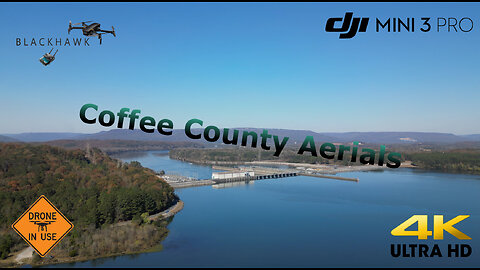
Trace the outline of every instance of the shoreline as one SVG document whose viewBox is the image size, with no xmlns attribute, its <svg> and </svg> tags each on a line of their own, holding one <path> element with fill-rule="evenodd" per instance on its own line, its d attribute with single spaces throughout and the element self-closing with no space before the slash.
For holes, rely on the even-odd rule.
<svg viewBox="0 0 480 270">
<path fill-rule="evenodd" d="M 173 157 L 169 155 L 171 159 L 180 161 L 184 162 L 188 162 L 199 165 L 213 165 L 211 166 L 220 165 L 277 165 L 293 167 L 306 167 L 310 168 L 327 167 L 339 167 L 358 168 L 360 172 L 362 168 L 366 168 L 375 166 L 379 169 L 392 169 L 384 166 L 372 165 L 347 165 L 325 164 L 297 163 L 293 162 L 280 161 L 272 160 L 250 161 L 213 161 L 209 160 L 201 161 L 185 158 L 179 158 Z M 405 161 L 401 163 L 400 168 L 418 168 L 418 166 L 411 164 L 411 161 Z"/>
<path fill-rule="evenodd" d="M 15 252 L 13 256 L 11 256 L 13 260 L 12 264 L 3 266 L 6 267 L 21 267 L 27 265 L 35 267 L 42 266 L 55 265 L 65 263 L 73 263 L 97 260 L 98 259 L 103 259 L 127 255 L 140 254 L 160 251 L 162 247 L 161 243 L 166 239 L 164 237 L 158 244 L 149 248 L 138 251 L 130 252 L 121 252 L 113 254 L 96 256 L 94 257 L 68 258 L 64 260 L 52 263 L 38 264 L 32 264 L 30 261 L 33 256 L 22 258 L 25 260 L 29 260 L 29 262 L 19 263 L 15 263 L 17 259 L 16 258 L 19 254 L 25 251 L 28 247 Z M 348 172 L 363 171 L 372 171 L 395 170 L 393 169 L 372 165 L 349 166 L 339 165 L 312 164 L 304 163 L 295 163 L 272 161 L 266 161 L 240 162 L 209 162 L 221 165 L 218 163 L 228 163 L 228 165 L 274 165 L 298 167 L 302 166 L 314 169 L 331 167 L 332 168 L 336 167 L 340 168 L 349 168 Z M 181 211 L 184 206 L 184 202 L 179 199 L 171 206 L 165 210 L 147 217 L 150 220 L 156 220 L 161 217 L 166 218 L 173 216 Z M 405 161 L 400 168 L 414 168 L 422 170 L 423 169 L 413 165 L 409 161 Z M 111 224 L 111 226 L 122 226 L 118 223 L 127 222 L 132 222 L 131 220 L 129 221 L 124 221 Z M 205 163 L 181 160 L 179 161 L 206 165 Z M 183 188 L 181 187 L 175 187 L 170 183 L 168 184 L 174 188 Z M 170 158 L 173 160 L 180 160 L 178 159 Z M 339 173 L 348 171 L 338 171 Z M 437 171 L 428 171 L 431 172 L 439 172 Z M 156 175 L 160 178 L 163 176 Z"/>
<path fill-rule="evenodd" d="M 178 200 L 174 205 L 163 211 L 159 213 L 151 215 L 147 218 L 148 220 L 153 221 L 157 220 L 160 216 L 164 218 L 168 218 L 175 215 L 176 214 L 181 211 L 184 207 L 184 203 L 182 200 Z"/>
<path fill-rule="evenodd" d="M 297 163 L 277 161 L 268 161 L 270 160 L 260 161 L 237 162 L 221 161 L 200 161 L 185 159 L 178 159 L 171 157 L 171 159 L 176 160 L 183 162 L 188 162 L 199 165 L 208 165 L 215 169 L 215 167 L 228 166 L 239 166 L 246 165 L 257 166 L 261 165 L 268 166 L 287 166 L 293 168 L 297 168 L 301 167 L 306 169 L 323 170 L 319 173 L 332 174 L 347 172 L 359 172 L 364 171 L 385 170 L 389 170 L 393 169 L 384 166 L 372 165 L 360 165 L 356 166 L 342 165 L 318 164 L 302 163 Z M 418 168 L 417 166 L 413 165 L 408 161 L 404 163 L 398 168 Z"/>
<path fill-rule="evenodd" d="M 158 244 L 149 248 L 133 252 L 121 252 L 113 254 L 94 256 L 96 257 L 83 257 L 73 258 L 75 257 L 68 258 L 66 257 L 62 258 L 58 258 L 59 261 L 51 263 L 39 264 L 32 263 L 31 261 L 35 253 L 33 249 L 29 246 L 14 253 L 11 259 L 10 265 L 4 265 L 4 267 L 13 267 L 17 268 L 29 265 L 33 267 L 46 266 L 51 265 L 55 265 L 65 263 L 71 263 L 80 262 L 126 255 L 130 255 L 154 252 L 160 251 L 162 249 L 161 242 L 165 239 L 162 239 Z M 164 219 L 171 217 L 178 213 L 182 210 L 184 206 L 184 202 L 182 200 L 178 200 L 174 205 L 165 210 L 147 217 L 148 220 L 153 221 L 158 220 L 160 216 Z M 127 221 L 121 221 L 111 225 L 112 228 L 132 223 L 132 219 Z M 26 255 L 30 252 L 31 251 L 30 255 Z"/>
</svg>

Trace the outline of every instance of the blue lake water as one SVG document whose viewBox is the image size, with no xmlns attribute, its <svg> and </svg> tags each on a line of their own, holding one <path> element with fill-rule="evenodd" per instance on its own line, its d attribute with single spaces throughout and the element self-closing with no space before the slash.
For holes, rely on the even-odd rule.
<svg viewBox="0 0 480 270">
<path fill-rule="evenodd" d="M 394 169 L 381 172 L 355 172 L 338 174 L 347 177 L 359 177 L 359 183 L 301 176 L 297 177 L 255 181 L 251 184 L 222 189 L 215 189 L 209 186 L 181 189 L 175 191 L 185 203 L 184 209 L 177 215 L 169 226 L 170 233 L 163 243 L 163 250 L 159 252 L 123 256 L 55 266 L 74 267 L 239 267 L 396 267 L 404 266 L 445 267 L 449 266 L 468 267 L 480 267 L 480 203 L 480 176 L 426 172 L 410 169 Z M 454 227 L 470 236 L 473 240 L 459 240 L 445 231 L 445 240 L 419 240 L 414 237 L 395 237 L 390 234 L 391 230 L 414 214 L 429 215 L 429 231 L 433 228 L 433 214 L 444 215 L 446 221 L 460 214 L 472 215 Z M 166 152 L 147 152 L 139 156 L 118 157 L 125 161 L 137 160 L 145 166 L 155 170 L 165 170 L 167 174 L 180 174 L 204 179 L 211 177 L 212 167 L 196 165 L 169 159 Z M 422 244 L 439 244 L 443 258 L 393 258 L 390 254 L 391 243 Z M 468 258 L 447 258 L 446 247 L 448 243 L 459 244 L 469 244 L 474 251 Z"/>
</svg>

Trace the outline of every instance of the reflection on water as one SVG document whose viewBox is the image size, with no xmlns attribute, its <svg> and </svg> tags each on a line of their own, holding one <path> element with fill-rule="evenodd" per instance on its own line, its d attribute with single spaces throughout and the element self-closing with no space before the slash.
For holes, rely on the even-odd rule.
<svg viewBox="0 0 480 270">
<path fill-rule="evenodd" d="M 136 161 L 140 162 L 143 166 L 154 170 L 155 171 L 165 171 L 165 174 L 176 175 L 181 175 L 187 177 L 191 177 L 199 179 L 211 179 L 212 171 L 211 166 L 205 166 L 188 163 L 176 160 L 170 159 L 168 155 L 168 151 L 149 151 L 147 152 L 139 152 L 125 153 L 118 155 L 111 155 L 115 158 L 120 159 L 125 162 Z"/>
<path fill-rule="evenodd" d="M 127 152 L 124 152 L 113 154 L 112 153 L 111 157 L 123 160 L 136 160 L 136 159 L 148 156 L 148 152 L 142 151 L 138 152 L 131 151 Z M 168 156 L 168 151 L 167 154 Z"/>
<path fill-rule="evenodd" d="M 161 151 L 159 152 L 155 152 L 151 154 L 154 156 L 162 157 L 167 156 L 169 155 L 168 151 Z"/>
<path fill-rule="evenodd" d="M 212 188 L 219 189 L 230 188 L 234 187 L 247 186 L 252 185 L 256 182 L 253 180 L 249 180 L 251 181 L 235 182 L 225 183 L 221 183 L 213 185 L 212 184 Z"/>
<path fill-rule="evenodd" d="M 478 201 L 480 189 L 479 177 L 470 175 L 419 172 L 413 169 L 398 169 L 378 172 L 360 172 L 340 173 L 339 176 L 361 178 L 359 183 L 303 176 L 255 181 L 255 184 L 241 184 L 220 190 L 207 186 L 175 190 L 186 206 L 175 218 L 169 226 L 170 233 L 162 243 L 164 249 L 160 252 L 140 254 L 134 257 L 128 256 L 76 263 L 74 267 L 89 267 L 95 265 L 105 267 L 309 267 L 476 267 L 480 264 L 478 253 L 480 246 L 480 205 Z M 473 240 L 459 241 L 447 232 L 443 241 L 419 240 L 414 237 L 393 237 L 389 232 L 414 214 L 426 214 L 431 218 L 435 214 L 444 215 L 447 221 L 460 214 L 467 214 L 471 216 L 454 227 L 470 236 Z M 419 244 L 440 244 L 442 248 L 448 244 L 470 244 L 473 250 L 472 256 L 465 258 L 449 258 L 446 254 L 441 258 L 391 258 L 390 245 L 396 243 Z M 210 175 L 211 167 L 199 166 L 168 159 L 168 156 L 149 154 L 137 158 L 142 164 L 155 170 L 175 171 L 189 177 L 195 172 L 201 175 Z M 67 267 L 72 265 L 56 265 Z"/>
</svg>

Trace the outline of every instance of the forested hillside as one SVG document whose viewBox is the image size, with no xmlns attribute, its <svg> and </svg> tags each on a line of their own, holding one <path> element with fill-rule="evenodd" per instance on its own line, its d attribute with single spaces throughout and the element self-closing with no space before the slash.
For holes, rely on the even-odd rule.
<svg viewBox="0 0 480 270">
<path fill-rule="evenodd" d="M 138 162 L 124 163 L 111 158 L 97 149 L 85 150 L 66 150 L 52 146 L 9 143 L 0 145 L 0 255 L 2 259 L 6 258 L 11 251 L 19 246 L 26 245 L 13 231 L 10 226 L 40 195 L 44 195 L 76 226 L 70 234 L 71 238 L 68 245 L 61 245 L 68 250 L 71 257 L 82 253 L 82 249 L 88 250 L 89 246 L 78 246 L 74 239 L 81 239 L 87 237 L 87 232 L 91 235 L 96 229 L 100 230 L 103 226 L 120 221 L 139 219 L 143 213 L 153 214 L 161 211 L 172 205 L 177 199 L 172 188 L 152 171 L 141 166 Z M 103 252 L 109 252 L 107 247 Z"/>
<path fill-rule="evenodd" d="M 405 159 L 411 160 L 413 165 L 419 166 L 420 168 L 445 171 L 452 172 L 460 172 L 467 173 L 480 174 L 480 153 L 477 151 L 462 151 L 459 150 L 455 151 L 436 152 L 414 153 L 410 153 L 405 155 Z"/>
<path fill-rule="evenodd" d="M 345 153 L 343 161 L 325 159 L 319 156 L 315 158 L 308 154 L 302 155 L 297 154 L 296 149 L 290 148 L 286 148 L 280 157 L 273 157 L 273 152 L 259 149 L 231 148 L 200 149 L 188 148 L 177 148 L 169 151 L 170 158 L 191 162 L 207 164 L 211 164 L 217 162 L 228 162 L 235 163 L 259 161 L 277 161 L 295 163 L 326 164 L 347 165 L 362 165 L 358 163 L 350 162 L 350 153 Z M 442 145 L 428 146 L 429 150 L 425 144 L 420 147 L 394 145 L 391 149 L 402 154 L 402 161 L 409 161 L 419 169 L 434 170 L 457 173 L 465 173 L 480 174 L 480 151 L 477 144 L 469 145 L 470 149 L 457 149 L 454 147 L 466 147 L 462 144 L 459 145 Z M 379 146 L 372 146 L 373 150 Z"/>
</svg>

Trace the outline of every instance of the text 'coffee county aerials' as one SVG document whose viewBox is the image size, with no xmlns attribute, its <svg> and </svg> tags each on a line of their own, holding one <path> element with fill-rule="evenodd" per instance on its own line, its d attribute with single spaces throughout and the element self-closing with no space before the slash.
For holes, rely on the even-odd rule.
<svg viewBox="0 0 480 270">
<path fill-rule="evenodd" d="M 253 131 L 243 131 L 240 137 L 240 130 L 234 129 L 224 128 L 222 133 L 219 128 L 213 125 L 206 126 L 203 131 L 193 130 L 203 128 L 204 122 L 199 119 L 192 119 L 187 121 L 184 127 L 185 134 L 188 138 L 195 139 L 204 139 L 209 142 L 218 142 L 222 136 L 222 142 L 227 145 L 240 145 L 245 147 L 248 145 L 253 148 L 257 147 L 260 140 L 260 147 L 265 150 L 269 150 L 274 147 L 274 156 L 278 157 L 285 147 L 290 137 L 281 137 L 270 133 L 265 128 L 260 135 Z M 85 123 L 90 124 L 94 124 L 98 121 L 103 127 L 110 127 L 116 125 L 117 128 L 123 129 L 126 121 L 129 130 L 134 130 L 137 123 L 141 131 L 148 133 L 154 133 L 156 129 L 162 135 L 169 136 L 173 134 L 174 125 L 172 120 L 166 119 L 156 120 L 150 116 L 140 117 L 141 110 L 136 109 L 132 110 L 128 108 L 121 108 L 118 113 L 107 110 L 103 110 L 98 114 L 98 106 L 94 104 L 84 104 L 80 110 L 80 119 Z M 398 168 L 401 164 L 401 154 L 394 152 L 386 153 L 386 146 L 381 144 L 379 152 L 368 148 L 359 149 L 359 142 L 353 142 L 351 146 L 328 143 L 321 144 L 319 148 L 316 147 L 313 136 L 306 136 L 297 154 L 302 155 L 307 152 L 316 157 L 320 156 L 326 159 L 344 160 L 344 156 L 347 152 L 351 153 L 350 162 L 357 162 L 357 156 L 360 163 L 381 166 L 385 165 L 390 168 Z M 270 139 L 274 139 L 272 144 Z"/>
</svg>

